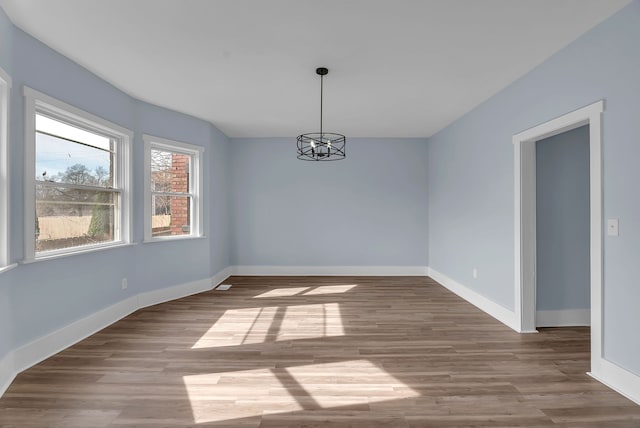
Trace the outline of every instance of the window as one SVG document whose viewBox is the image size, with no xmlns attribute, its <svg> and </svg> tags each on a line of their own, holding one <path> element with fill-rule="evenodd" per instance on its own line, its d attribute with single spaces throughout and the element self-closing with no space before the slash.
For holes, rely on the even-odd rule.
<svg viewBox="0 0 640 428">
<path fill-rule="evenodd" d="M 10 77 L 0 67 L 0 271 L 9 264 L 9 256 L 8 252 L 9 242 L 9 201 L 8 144 L 8 121 L 9 99 L 9 89 L 11 85 Z"/>
<path fill-rule="evenodd" d="M 127 130 L 26 87 L 25 89 L 27 108 L 26 120 L 25 213 L 25 259 L 30 260 L 124 244 L 129 242 L 129 162 L 131 133 Z"/>
<path fill-rule="evenodd" d="M 145 153 L 145 241 L 151 241 L 184 237 L 202 237 L 203 204 L 201 202 L 202 186 L 202 154 L 205 148 L 198 146 L 168 140 L 144 134 Z"/>
</svg>

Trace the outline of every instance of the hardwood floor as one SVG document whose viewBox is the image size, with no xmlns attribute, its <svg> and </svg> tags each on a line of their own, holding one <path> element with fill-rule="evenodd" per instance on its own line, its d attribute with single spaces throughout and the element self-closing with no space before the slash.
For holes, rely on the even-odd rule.
<svg viewBox="0 0 640 428">
<path fill-rule="evenodd" d="M 640 407 L 585 375 L 589 367 L 589 332 L 587 328 L 544 329 L 538 334 L 519 335 L 425 277 L 233 277 L 225 282 L 234 285 L 229 291 L 213 291 L 143 309 L 20 374 L 0 400 L 0 427 L 193 426 L 289 428 L 296 427 L 406 428 L 411 427 L 640 427 Z"/>
</svg>

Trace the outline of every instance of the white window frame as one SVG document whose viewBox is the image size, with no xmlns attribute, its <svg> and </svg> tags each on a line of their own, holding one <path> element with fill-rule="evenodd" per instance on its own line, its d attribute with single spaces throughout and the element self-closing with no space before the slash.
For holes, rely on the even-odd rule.
<svg viewBox="0 0 640 428">
<path fill-rule="evenodd" d="M 24 86 L 25 108 L 25 182 L 24 243 L 25 249 L 24 262 L 30 262 L 38 260 L 82 253 L 131 244 L 131 142 L 133 138 L 133 132 L 125 128 L 35 90 Z M 108 135 L 114 139 L 117 145 L 115 161 L 117 167 L 115 181 L 118 185 L 120 200 L 118 214 L 115 219 L 116 225 L 116 235 L 114 241 L 96 244 L 41 252 L 36 255 L 35 248 L 35 189 L 36 185 L 35 174 L 35 142 L 36 138 L 35 119 L 37 112 L 84 129 L 98 133 Z"/>
<path fill-rule="evenodd" d="M 11 84 L 11 77 L 0 67 L 0 273 L 7 268 L 9 264 L 9 252 L 10 234 L 9 221 L 10 217 L 9 210 L 9 163 L 8 159 L 9 153 L 8 141 L 9 137 L 8 129 L 9 125 L 9 99 Z"/>
<path fill-rule="evenodd" d="M 145 134 L 143 136 L 144 148 L 144 242 L 158 242 L 185 239 L 201 238 L 205 237 L 203 225 L 204 224 L 203 179 L 203 159 L 204 147 Z M 152 202 L 151 179 L 151 149 L 164 150 L 191 156 L 190 169 L 191 176 L 196 178 L 190 180 L 191 205 L 191 233 L 187 235 L 177 235 L 156 237 L 152 237 Z"/>
</svg>

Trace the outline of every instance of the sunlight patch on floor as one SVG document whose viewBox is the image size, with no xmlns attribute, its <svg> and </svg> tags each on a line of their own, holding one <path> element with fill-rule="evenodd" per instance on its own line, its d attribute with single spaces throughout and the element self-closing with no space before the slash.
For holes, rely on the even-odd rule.
<svg viewBox="0 0 640 428">
<path fill-rule="evenodd" d="M 367 360 L 354 360 L 332 363 L 307 365 L 276 369 L 270 368 L 185 376 L 183 378 L 191 406 L 195 423 L 207 423 L 279 413 L 334 408 L 415 397 L 420 396 L 417 392 L 395 378 L 379 367 Z"/>
<path fill-rule="evenodd" d="M 243 371 L 221 373 L 218 382 L 206 383 L 207 374 L 184 376 L 183 379 L 192 410 L 194 422 L 198 424 L 258 416 L 262 415 L 263 411 L 274 412 L 288 412 L 297 411 L 303 409 L 296 400 L 289 395 L 270 396 L 272 389 L 283 387 L 269 368 Z"/>
<path fill-rule="evenodd" d="M 343 293 L 347 292 L 358 286 L 356 284 L 345 284 L 341 285 L 323 285 L 317 286 L 295 287 L 290 287 L 276 288 L 255 296 L 253 298 L 268 298 L 287 297 L 299 295 L 319 295 Z"/>
<path fill-rule="evenodd" d="M 287 306 L 277 336 L 277 340 L 285 340 L 306 339 L 328 337 L 344 336 L 345 334 L 339 303 L 326 303 L 324 304 L 298 305 L 293 305 Z"/>
<path fill-rule="evenodd" d="M 283 340 L 289 340 L 344 336 L 345 334 L 339 303 L 324 303 L 322 304 L 279 306 L 273 306 L 227 310 L 206 333 L 205 332 L 191 348 L 195 349 L 234 346 L 272 342 Z"/>
<path fill-rule="evenodd" d="M 355 287 L 357 287 L 357 284 L 350 284 L 346 285 L 330 285 L 313 287 L 312 289 L 304 293 L 304 295 L 319 295 L 330 294 L 343 293 L 347 292 L 351 290 Z"/>
<path fill-rule="evenodd" d="M 357 360 L 298 366 L 284 369 L 291 378 L 304 389 L 310 398 L 323 408 L 327 408 L 417 397 L 421 395 L 411 388 L 368 360 Z"/>
<path fill-rule="evenodd" d="M 207 348 L 226 346 L 235 346 L 245 344 L 256 344 L 266 342 L 270 330 L 279 307 L 275 306 L 269 306 L 265 307 L 245 308 L 239 309 L 227 310 L 215 323 L 192 347 L 192 349 Z"/>
<path fill-rule="evenodd" d="M 301 294 L 308 290 L 311 287 L 287 287 L 283 288 L 276 288 L 255 296 L 253 298 L 265 298 L 286 297 L 293 296 Z"/>
</svg>

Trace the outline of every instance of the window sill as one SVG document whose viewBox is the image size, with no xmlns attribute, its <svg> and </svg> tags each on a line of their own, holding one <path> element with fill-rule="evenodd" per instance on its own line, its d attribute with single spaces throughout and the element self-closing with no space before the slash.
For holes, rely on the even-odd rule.
<svg viewBox="0 0 640 428">
<path fill-rule="evenodd" d="M 44 261 L 54 260 L 62 258 L 86 254 L 113 249 L 128 247 L 136 245 L 136 243 L 119 243 L 115 244 L 109 245 L 104 245 L 78 250 L 67 252 L 58 253 L 39 256 L 33 259 L 26 259 L 19 262 L 19 264 L 29 264 Z"/>
<path fill-rule="evenodd" d="M 157 243 L 162 242 L 171 242 L 189 240 L 194 240 L 205 239 L 208 237 L 203 235 L 201 236 L 177 236 L 169 237 L 155 238 L 147 239 L 143 240 L 143 244 Z"/>
<path fill-rule="evenodd" d="M 18 263 L 14 263 L 3 267 L 0 267 L 0 274 L 3 273 L 4 273 L 18 266 Z"/>
</svg>

